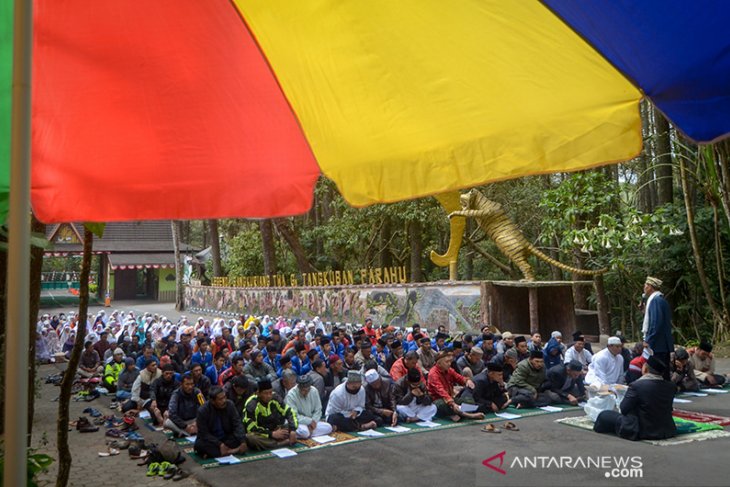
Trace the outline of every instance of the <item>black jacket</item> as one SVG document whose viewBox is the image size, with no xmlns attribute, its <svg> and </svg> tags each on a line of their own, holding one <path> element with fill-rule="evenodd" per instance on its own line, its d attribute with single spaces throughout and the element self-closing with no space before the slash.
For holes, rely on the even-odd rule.
<svg viewBox="0 0 730 487">
<path fill-rule="evenodd" d="M 196 443 L 206 444 L 219 445 L 224 438 L 235 438 L 241 442 L 245 441 L 245 434 L 241 418 L 231 401 L 226 401 L 226 406 L 223 410 L 216 409 L 209 401 L 199 408 L 196 420 L 197 430 L 198 430 Z M 216 434 L 215 430 L 217 422 L 220 426 L 220 431 Z"/>
<path fill-rule="evenodd" d="M 180 428 L 185 428 L 186 422 L 197 417 L 197 412 L 201 405 L 202 394 L 199 389 L 194 388 L 192 394 L 185 394 L 180 386 L 172 395 L 170 400 L 168 409 L 169 419 Z"/>
<path fill-rule="evenodd" d="M 568 394 L 571 394 L 577 398 L 585 397 L 585 387 L 582 375 L 576 379 L 572 379 L 567 372 L 567 367 L 564 363 L 549 368 L 546 374 L 546 380 L 541 389 L 556 393 L 563 399 L 567 401 Z"/>
<path fill-rule="evenodd" d="M 409 382 L 407 376 L 404 376 L 397 380 L 393 385 L 393 395 L 397 405 L 410 405 L 414 398 L 416 399 L 416 404 L 419 406 L 427 406 L 432 404 L 432 400 L 428 393 L 426 385 L 423 382 L 419 383 L 419 390 L 423 393 L 421 396 L 417 397 L 412 394 L 412 390 Z"/>
<path fill-rule="evenodd" d="M 501 409 L 507 400 L 505 393 L 504 384 L 501 387 L 499 383 L 489 380 L 487 368 L 481 372 L 473 377 L 474 389 L 464 388 L 461 397 L 466 398 L 471 397 L 476 405 L 481 406 L 488 411 L 491 410 L 492 403 Z"/>
<path fill-rule="evenodd" d="M 674 437 L 677 433 L 675 424 L 672 415 L 673 403 L 676 387 L 672 382 L 664 380 L 657 376 L 647 374 L 640 379 L 630 384 L 626 394 L 620 405 L 621 412 L 624 417 L 631 416 L 638 418 L 638 439 L 658 440 Z"/>
<path fill-rule="evenodd" d="M 159 377 L 152 382 L 150 389 L 150 398 L 157 402 L 157 407 L 163 412 L 167 410 L 171 398 L 174 391 L 179 387 L 180 383 L 173 378 L 171 381 L 165 381 L 163 377 Z"/>
</svg>

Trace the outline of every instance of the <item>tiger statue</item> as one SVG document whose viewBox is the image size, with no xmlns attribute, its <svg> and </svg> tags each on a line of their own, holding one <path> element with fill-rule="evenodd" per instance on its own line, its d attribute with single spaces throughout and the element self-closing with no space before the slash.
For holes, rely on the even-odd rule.
<svg viewBox="0 0 730 487">
<path fill-rule="evenodd" d="M 550 257 L 539 250 L 527 240 L 519 229 L 508 217 L 499 203 L 490 200 L 477 190 L 473 189 L 459 197 L 462 210 L 450 212 L 449 218 L 462 217 L 470 217 L 475 219 L 478 225 L 495 243 L 501 252 L 519 268 L 523 275 L 525 281 L 535 281 L 535 276 L 533 270 L 527 259 L 531 254 L 550 264 L 566 271 L 578 274 L 595 276 L 607 272 L 607 268 L 596 270 L 588 270 L 575 268 L 564 264 Z"/>
</svg>

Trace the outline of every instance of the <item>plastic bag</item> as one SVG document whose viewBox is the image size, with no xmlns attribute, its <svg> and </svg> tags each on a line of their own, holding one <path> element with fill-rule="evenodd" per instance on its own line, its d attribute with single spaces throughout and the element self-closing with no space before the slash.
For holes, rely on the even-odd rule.
<svg viewBox="0 0 730 487">
<path fill-rule="evenodd" d="M 614 410 L 616 407 L 616 400 L 614 394 L 607 394 L 590 398 L 584 407 L 585 413 L 594 423 L 600 413 L 605 410 Z"/>
</svg>

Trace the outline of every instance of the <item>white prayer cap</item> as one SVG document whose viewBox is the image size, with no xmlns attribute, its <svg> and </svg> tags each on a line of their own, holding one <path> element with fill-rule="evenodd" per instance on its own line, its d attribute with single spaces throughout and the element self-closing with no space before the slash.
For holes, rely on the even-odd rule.
<svg viewBox="0 0 730 487">
<path fill-rule="evenodd" d="M 365 374 L 365 379 L 368 384 L 371 384 L 379 380 L 380 376 L 376 369 L 369 369 Z"/>
<path fill-rule="evenodd" d="M 621 345 L 622 343 L 619 337 L 613 336 L 609 338 L 607 343 L 609 346 L 612 345 Z"/>
</svg>

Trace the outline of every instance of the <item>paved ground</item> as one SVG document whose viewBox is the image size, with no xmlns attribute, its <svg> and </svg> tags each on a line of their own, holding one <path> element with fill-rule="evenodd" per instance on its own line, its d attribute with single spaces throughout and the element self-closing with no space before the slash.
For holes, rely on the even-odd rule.
<svg viewBox="0 0 730 487">
<path fill-rule="evenodd" d="M 97 453 L 107 451 L 105 429 L 102 425 L 97 433 L 80 433 L 75 430 L 69 431 L 69 444 L 72 452 L 73 460 L 69 485 L 75 487 L 100 487 L 148 485 L 153 486 L 166 485 L 171 482 L 160 477 L 150 478 L 146 477 L 146 467 L 137 466 L 137 461 L 131 460 L 127 451 L 122 451 L 119 456 L 99 457 Z M 56 423 L 58 403 L 52 400 L 58 397 L 60 387 L 43 383 L 39 395 L 36 399 L 33 445 L 41 451 L 57 459 L 56 442 Z M 89 402 L 70 402 L 70 419 L 74 420 L 83 415 L 82 411 L 88 407 L 94 407 L 105 415 L 113 413 L 108 407 L 110 399 L 102 397 Z M 139 432 L 147 441 L 161 444 L 165 437 L 160 433 L 149 431 L 138 419 Z M 51 469 L 40 477 L 40 486 L 54 486 L 57 471 L 55 462 Z M 64 369 L 64 365 L 45 365 L 40 367 L 38 372 L 40 379 Z M 199 482 L 192 477 L 173 484 L 181 486 L 201 486 Z M 182 466 L 186 468 L 195 462 L 188 460 Z"/>
<path fill-rule="evenodd" d="M 478 425 L 341 446 L 305 453 L 289 459 L 275 459 L 204 470 L 189 460 L 184 464 L 202 485 L 221 486 L 236 483 L 282 485 L 301 484 L 303 479 L 314 484 L 341 484 L 344 478 L 356 486 L 365 485 L 543 485 L 727 485 L 726 465 L 730 439 L 718 439 L 672 447 L 663 447 L 622 440 L 554 423 L 559 417 L 583 415 L 573 412 L 516 420 L 521 431 L 492 435 L 480 432 Z M 71 482 L 73 486 L 162 485 L 167 481 L 146 478 L 142 467 L 138 467 L 124 454 L 117 457 L 99 458 L 96 453 L 104 448 L 102 433 L 81 435 L 72 430 L 70 437 L 75 454 Z M 609 457 L 641 457 L 643 477 L 629 479 L 605 478 L 605 469 L 510 468 L 514 459 L 534 456 Z M 58 393 L 54 386 L 44 386 L 37 404 L 36 443 L 44 430 L 54 434 L 57 403 L 48 401 Z M 730 417 L 730 393 L 706 398 L 696 398 L 681 408 Z M 179 315 L 168 305 L 154 303 L 115 303 L 112 309 L 158 312 L 174 319 Z M 483 466 L 482 461 L 504 451 L 505 476 Z M 719 372 L 730 372 L 730 359 L 719 359 Z M 72 417 L 79 414 L 87 403 L 72 403 Z M 159 434 L 141 429 L 146 439 L 161 438 Z M 108 400 L 97 400 L 90 403 L 95 407 L 103 406 Z M 54 366 L 43 366 L 40 373 L 44 377 Z M 53 443 L 41 449 L 55 451 Z M 176 485 L 196 485 L 192 480 Z M 54 471 L 43 478 L 54 478 Z"/>
</svg>

